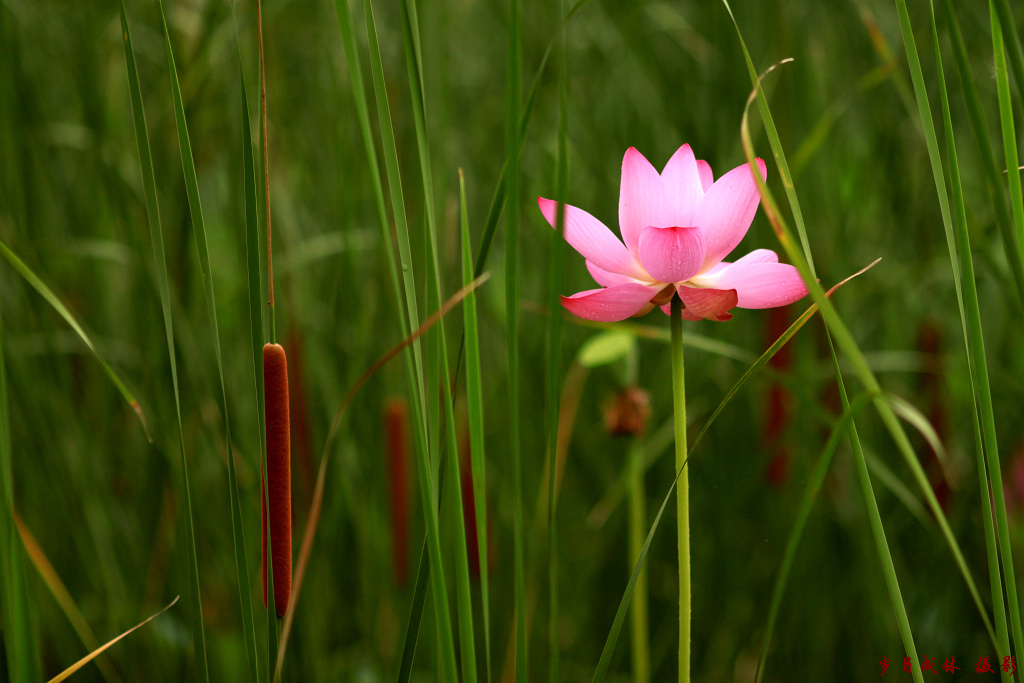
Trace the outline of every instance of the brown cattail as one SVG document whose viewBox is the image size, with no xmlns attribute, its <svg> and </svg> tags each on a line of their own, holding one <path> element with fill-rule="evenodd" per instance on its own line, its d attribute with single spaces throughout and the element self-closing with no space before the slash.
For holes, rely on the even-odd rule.
<svg viewBox="0 0 1024 683">
<path fill-rule="evenodd" d="M 292 565 L 291 536 L 290 430 L 289 409 L 289 399 L 286 355 L 281 345 L 268 343 L 263 347 L 267 460 L 267 483 L 269 494 L 264 500 L 263 514 L 262 573 L 265 606 L 267 601 L 267 544 L 266 523 L 270 517 L 272 568 L 276 612 L 279 617 L 284 615 L 288 607 L 290 597 Z M 270 507 L 268 516 L 266 508 L 268 498 Z"/>
<path fill-rule="evenodd" d="M 398 585 L 403 587 L 408 583 L 409 505 L 410 489 L 408 467 L 408 413 L 405 400 L 400 398 L 393 398 L 386 403 L 384 408 L 385 440 L 387 452 L 391 509 L 392 541 L 395 580 Z"/>
</svg>

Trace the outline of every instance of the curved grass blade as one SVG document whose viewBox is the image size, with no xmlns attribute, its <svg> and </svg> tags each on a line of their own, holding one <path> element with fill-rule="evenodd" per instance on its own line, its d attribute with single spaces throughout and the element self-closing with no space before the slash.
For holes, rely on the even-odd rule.
<svg viewBox="0 0 1024 683">
<path fill-rule="evenodd" d="M 162 0 L 159 0 L 170 76 L 172 97 L 179 148 L 191 218 L 198 254 L 221 389 L 221 409 L 224 420 L 229 497 L 239 598 L 243 624 L 243 639 L 245 643 L 250 680 L 257 680 L 257 657 L 251 595 L 240 500 L 238 491 L 225 380 L 211 264 L 199 188 L 172 46 Z"/>
<path fill-rule="evenodd" d="M 91 651 L 97 650 L 100 646 L 99 641 L 41 547 L 24 523 L 17 511 L 13 510 L 13 519 L 28 557 L 62 609 L 85 647 Z M 121 680 L 109 659 L 105 657 L 96 657 L 96 663 L 105 679 L 112 682 Z"/>
<path fill-rule="evenodd" d="M 49 287 L 0 239 L 0 252 L 18 274 L 40 294 L 68 324 L 82 340 L 100 363 L 104 371 L 137 415 L 141 422 L 148 441 L 152 443 L 153 439 L 149 430 L 144 411 L 125 384 L 98 351 L 90 338 L 68 310 Z"/>
<path fill-rule="evenodd" d="M 762 204 L 776 235 L 790 259 L 799 270 L 812 297 L 821 310 L 833 338 L 850 361 L 867 392 L 880 397 L 882 393 L 879 383 L 850 332 L 820 285 L 812 275 L 804 254 L 797 248 L 787 225 L 782 218 L 774 197 L 758 173 L 751 173 L 761 197 Z M 960 570 L 991 638 L 995 643 L 995 635 L 970 570 L 942 509 L 904 430 L 891 406 L 877 396 L 874 402 L 878 413 L 922 491 Z M 750 105 L 762 95 L 759 81 L 748 98 L 741 124 L 741 137 L 747 161 L 753 169 L 754 157 L 748 122 Z M 896 587 L 894 583 L 895 576 L 886 575 L 891 591 Z M 906 637 L 909 633 L 909 623 L 901 623 L 901 629 Z M 855 451 L 860 446 L 854 438 Z M 846 393 L 840 384 L 841 393 Z"/>
<path fill-rule="evenodd" d="M 129 86 L 130 98 L 144 190 L 145 201 L 154 253 L 154 260 L 168 349 L 177 418 L 180 472 L 185 516 L 186 554 L 191 590 L 189 610 L 196 661 L 197 676 L 202 683 L 207 683 L 209 679 L 202 611 L 190 488 L 185 454 L 173 326 L 166 261 L 155 180 L 140 87 L 124 4 L 123 0 L 119 4 L 123 43 Z"/>
<path fill-rule="evenodd" d="M 812 304 L 748 369 L 726 394 L 704 425 L 694 441 L 691 449 L 695 449 L 707 431 L 722 411 L 749 380 L 760 371 L 814 314 L 818 309 L 817 304 Z M 864 273 L 878 263 L 882 259 L 876 259 L 872 263 L 841 281 L 828 290 L 825 295 L 830 296 L 838 289 L 854 278 Z"/>
<path fill-rule="evenodd" d="M 165 612 L 178 602 L 179 597 L 175 597 L 168 605 L 142 622 L 103 645 L 78 661 L 70 667 L 50 680 L 49 683 L 59 683 L 63 681 L 115 644 L 130 634 L 148 623 Z"/>
</svg>

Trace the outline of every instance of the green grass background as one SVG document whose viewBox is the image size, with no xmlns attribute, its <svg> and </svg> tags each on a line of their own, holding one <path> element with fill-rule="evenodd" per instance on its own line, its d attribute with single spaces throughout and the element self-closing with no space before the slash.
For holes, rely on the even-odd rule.
<svg viewBox="0 0 1024 683">
<path fill-rule="evenodd" d="M 173 393 L 132 122 L 117 6 L 111 2 L 0 1 L 0 238 L 54 290 L 140 402 L 154 436 L 153 442 L 81 340 L 13 269 L 0 266 L 0 289 L 14 504 L 101 643 L 124 631 L 189 589 Z M 892 2 L 745 1 L 732 7 L 758 70 L 792 56 L 764 85 L 793 173 L 820 279 L 826 288 L 879 257 L 883 261 L 832 298 L 885 388 L 929 415 L 949 454 L 948 517 L 986 600 L 986 564 L 971 414 L 974 404 L 939 207 Z M 309 440 L 292 442 L 296 553 L 331 417 L 351 384 L 402 336 L 352 92 L 333 2 L 268 0 L 263 8 L 277 332 L 297 375 Z M 807 477 L 841 411 L 823 326 L 816 317 L 789 342 L 790 365 L 755 377 L 718 418 L 690 460 L 694 680 L 753 681 L 773 585 Z M 566 23 L 569 201 L 615 227 L 621 154 L 634 145 L 659 168 L 684 141 L 720 175 L 743 162 L 739 124 L 751 85 L 732 20 L 719 2 L 592 1 Z M 248 677 L 227 490 L 226 437 L 206 301 L 181 168 L 159 6 L 148 0 L 126 2 L 143 94 L 167 254 L 182 416 L 211 680 L 240 682 Z M 398 362 L 379 372 L 354 399 L 332 448 L 322 515 L 284 669 L 286 680 L 394 680 L 413 591 L 394 582 L 382 413 L 386 398 L 409 390 Z M 249 332 L 238 54 L 230 2 L 190 0 L 165 5 L 206 222 L 253 602 L 259 603 L 259 434 Z M 882 655 L 894 660 L 885 679 L 898 679 L 904 652 L 846 443 L 835 458 L 799 546 L 764 671 L 767 681 L 861 680 L 879 674 Z M 504 2 L 422 1 L 418 7 L 442 301 L 462 285 L 457 169 L 465 172 L 469 223 L 475 249 L 503 162 L 508 18 Z M 590 680 L 632 568 L 624 502 L 597 525 L 592 510 L 625 477 L 630 441 L 606 434 L 601 409 L 632 372 L 621 362 L 591 370 L 583 387 L 557 510 L 561 680 Z M 559 71 L 551 64 L 541 78 L 521 160 L 520 247 L 521 433 L 531 680 L 544 680 L 549 659 L 546 518 L 534 519 L 545 478 L 544 338 L 548 263 L 555 235 L 536 208 L 535 197 L 555 194 Z M 996 654 L 935 523 L 880 421 L 866 410 L 856 419 L 919 653 L 941 661 L 953 655 L 969 679 L 978 657 Z M 1013 537 L 1020 540 L 1024 445 L 1022 311 L 1002 244 L 941 17 L 940 29 L 977 277 Z M 490 592 L 494 678 L 501 681 L 513 628 L 513 466 L 508 448 L 504 244 L 496 238 L 487 266 L 493 277 L 478 290 L 493 571 Z M 428 306 L 425 211 L 398 1 L 373 4 L 410 226 L 422 318 Z M 730 323 L 687 323 L 685 330 L 729 344 L 739 358 L 690 345 L 686 355 L 690 428 L 699 430 L 721 398 L 771 342 L 767 312 L 738 310 Z M 184 600 L 82 671 L 75 680 L 189 681 L 198 675 Z M 648 447 L 662 446 L 645 479 L 651 518 L 672 481 L 670 365 L 667 343 L 640 338 L 634 375 L 652 400 Z M 654 538 L 649 563 L 652 680 L 672 680 L 677 628 L 674 522 L 667 518 Z M 46 679 L 88 652 L 31 562 L 23 558 L 34 659 Z M 966 3 L 956 10 L 990 132 L 1000 140 L 991 37 L 986 3 Z M 562 18 L 558 2 L 522 3 L 522 80 L 529 85 Z M 772 386 L 783 384 L 793 413 L 780 446 L 790 454 L 790 475 L 776 486 L 765 476 L 775 446 L 764 439 Z M 258 104 L 255 4 L 241 1 L 237 18 L 254 131 Z M 437 680 L 434 604 L 428 594 L 412 680 Z M 909 7 L 929 88 L 937 88 L 927 4 Z M 595 328 L 566 319 L 561 359 L 565 370 Z M 762 211 L 738 251 L 781 249 Z M 562 294 L 593 287 L 580 257 L 568 250 Z M 779 174 L 755 116 L 756 151 L 769 162 L 769 187 L 781 197 Z M 608 680 L 631 680 L 628 637 L 617 648 Z M 463 318 L 454 312 L 446 321 L 448 359 L 454 368 Z M 439 516 L 445 557 L 454 562 L 450 497 Z M 352 6 L 365 80 L 370 80 L 362 6 Z M 412 575 L 425 529 L 413 500 Z M 656 311 L 638 322 L 668 331 L 668 320 Z M 916 451 L 933 475 L 930 448 L 917 438 Z M 448 564 L 449 600 L 458 580 Z M 792 304 L 789 321 L 811 303 Z M 1012 88 L 1018 123 L 1022 95 Z"/>
</svg>

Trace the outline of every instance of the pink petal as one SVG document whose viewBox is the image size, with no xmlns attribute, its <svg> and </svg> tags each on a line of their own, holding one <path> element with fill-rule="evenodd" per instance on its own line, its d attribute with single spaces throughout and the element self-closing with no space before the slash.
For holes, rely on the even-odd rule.
<svg viewBox="0 0 1024 683">
<path fill-rule="evenodd" d="M 753 263 L 742 263 L 738 261 L 722 271 L 719 275 L 702 279 L 707 285 L 722 289 L 735 289 L 737 296 L 737 306 L 750 309 L 773 308 L 791 303 L 805 296 L 808 291 L 796 268 L 791 265 L 767 262 Z"/>
<path fill-rule="evenodd" d="M 737 266 L 742 265 L 748 265 L 758 263 L 778 263 L 779 259 L 777 253 L 768 249 L 756 249 L 740 258 L 732 264 Z"/>
<path fill-rule="evenodd" d="M 773 251 L 765 249 L 759 249 L 753 251 L 742 257 L 735 262 L 722 261 L 703 273 L 691 279 L 691 284 L 701 287 L 715 287 L 715 277 L 734 265 L 758 263 L 778 263 L 778 255 Z"/>
<path fill-rule="evenodd" d="M 564 236 L 567 242 L 582 255 L 604 270 L 643 279 L 646 275 L 629 252 L 607 227 L 587 212 L 566 204 L 564 220 Z M 552 227 L 557 227 L 557 202 L 539 197 L 538 204 L 544 216 Z"/>
<path fill-rule="evenodd" d="M 652 225 L 661 227 L 672 225 L 671 212 L 666 196 L 664 185 L 660 175 L 641 153 L 631 147 L 626 152 L 623 160 L 619 204 L 619 217 L 620 229 L 626 246 L 632 254 L 637 255 L 641 229 Z"/>
<path fill-rule="evenodd" d="M 607 322 L 621 321 L 643 310 L 660 289 L 659 285 L 647 286 L 639 284 L 628 283 L 611 287 L 580 292 L 569 297 L 562 297 L 562 303 L 565 308 L 578 317 L 596 321 Z"/>
<path fill-rule="evenodd" d="M 693 226 L 696 212 L 704 193 L 695 157 L 689 145 L 685 144 L 679 148 L 666 165 L 661 175 L 671 212 L 671 225 Z"/>
<path fill-rule="evenodd" d="M 634 278 L 602 269 L 594 264 L 590 260 L 586 260 L 585 263 L 588 270 L 595 281 L 603 287 L 610 287 L 621 284 L 633 283 L 634 284 L 650 284 L 647 282 L 641 282 Z"/>
<path fill-rule="evenodd" d="M 704 267 L 708 268 L 718 263 L 736 247 L 745 235 L 754 217 L 760 198 L 748 165 L 744 164 L 730 171 L 713 184 L 706 193 L 697 212 L 696 224 L 704 233 L 706 244 Z M 762 159 L 756 159 L 762 178 L 766 178 L 766 167 Z"/>
<path fill-rule="evenodd" d="M 639 245 L 639 255 L 641 263 L 647 272 L 658 281 L 669 283 L 682 282 L 688 280 L 698 272 L 704 260 L 705 248 L 705 241 L 700 229 L 692 227 L 660 227 L 648 226 L 641 231 Z"/>
<path fill-rule="evenodd" d="M 737 291 L 732 289 L 717 289 L 695 288 L 683 286 L 678 286 L 677 291 L 685 306 L 685 310 L 694 316 L 719 321 L 729 320 L 732 316 L 728 311 L 737 305 Z"/>
<path fill-rule="evenodd" d="M 706 193 L 713 183 L 713 176 L 711 167 L 705 160 L 697 160 L 696 163 L 699 176 L 703 192 Z"/>
</svg>

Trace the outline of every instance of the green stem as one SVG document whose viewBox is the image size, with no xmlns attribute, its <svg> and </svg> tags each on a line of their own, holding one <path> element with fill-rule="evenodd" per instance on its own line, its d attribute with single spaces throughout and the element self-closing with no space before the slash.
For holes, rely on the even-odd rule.
<svg viewBox="0 0 1024 683">
<path fill-rule="evenodd" d="M 671 329 L 672 375 L 676 456 L 676 470 L 680 472 L 677 484 L 677 510 L 679 577 L 679 683 L 688 683 L 690 679 L 690 630 L 691 608 L 688 494 L 688 472 L 683 469 L 687 459 L 685 396 L 682 331 L 681 300 L 674 295 L 671 304 Z"/>
<path fill-rule="evenodd" d="M 638 436 L 631 442 L 629 456 L 630 501 L 629 510 L 629 546 L 630 552 L 628 566 L 630 570 L 639 559 L 646 536 L 646 498 L 644 482 L 645 460 L 645 450 L 643 440 Z M 650 655 L 648 619 L 647 571 L 644 567 L 638 577 L 635 588 L 631 612 L 633 683 L 648 683 L 650 679 Z"/>
</svg>

